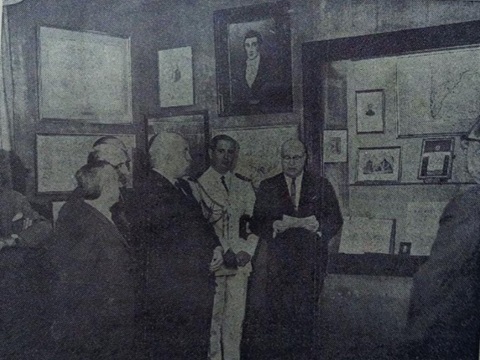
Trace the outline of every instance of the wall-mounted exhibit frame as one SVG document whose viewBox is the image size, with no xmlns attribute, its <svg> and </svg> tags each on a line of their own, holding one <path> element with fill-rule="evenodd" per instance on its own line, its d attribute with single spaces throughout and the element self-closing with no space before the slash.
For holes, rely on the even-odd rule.
<svg viewBox="0 0 480 360">
<path fill-rule="evenodd" d="M 376 89 L 374 90 L 368 90 L 356 91 L 356 116 L 357 132 L 358 134 L 367 133 L 383 133 L 385 125 L 384 117 L 385 109 L 384 91 L 381 89 Z"/>
<path fill-rule="evenodd" d="M 392 32 L 306 43 L 302 46 L 304 125 L 304 131 L 307 137 L 306 142 L 312 155 L 312 162 L 322 172 L 323 129 L 326 121 L 325 116 L 327 89 L 325 74 L 328 64 L 338 61 L 380 58 L 413 54 L 428 53 L 438 51 L 480 46 L 480 21 L 468 22 L 417 29 L 405 30 Z M 465 122 L 465 126 L 461 125 L 457 132 L 466 131 L 469 125 Z"/>
<path fill-rule="evenodd" d="M 159 100 L 161 108 L 194 105 L 194 99 L 193 72 L 192 47 L 180 47 L 182 48 L 167 49 L 158 51 L 159 87 Z"/>
<path fill-rule="evenodd" d="M 145 143 L 147 147 L 144 154 L 148 154 L 148 144 L 153 136 L 162 132 L 174 132 L 182 135 L 188 142 L 192 160 L 191 165 L 188 171 L 189 176 L 196 177 L 206 170 L 208 163 L 208 150 L 210 139 L 209 115 L 208 110 L 195 110 L 189 111 L 178 109 L 160 112 L 155 114 L 148 114 L 144 115 Z"/>
<path fill-rule="evenodd" d="M 131 159 L 133 159 L 133 150 L 136 147 L 135 134 L 111 134 L 106 133 L 100 134 L 58 134 L 36 133 L 36 186 L 37 194 L 45 194 L 62 196 L 75 189 L 76 183 L 74 175 L 79 168 L 87 163 L 87 159 L 90 152 L 95 141 L 104 136 L 108 135 L 112 135 L 123 141 L 127 148 Z M 127 187 L 131 188 L 133 181 L 132 175 L 127 177 Z"/>
<path fill-rule="evenodd" d="M 324 163 L 332 163 L 347 162 L 348 156 L 347 134 L 347 130 L 324 130 L 324 145 L 323 149 L 324 153 Z"/>
<path fill-rule="evenodd" d="M 357 158 L 357 182 L 364 183 L 395 183 L 399 182 L 401 174 L 401 147 L 380 147 L 378 148 L 359 148 Z"/>
<path fill-rule="evenodd" d="M 454 155 L 454 138 L 429 138 L 423 140 L 419 170 L 418 178 L 427 181 L 439 180 L 444 181 L 450 179 L 452 174 L 452 166 Z"/>
<path fill-rule="evenodd" d="M 40 119 L 54 119 L 79 120 L 96 123 L 109 124 L 123 124 L 132 122 L 131 68 L 130 45 L 130 39 L 115 37 L 103 34 L 67 30 L 48 27 L 38 27 L 38 38 L 39 113 Z"/>
</svg>

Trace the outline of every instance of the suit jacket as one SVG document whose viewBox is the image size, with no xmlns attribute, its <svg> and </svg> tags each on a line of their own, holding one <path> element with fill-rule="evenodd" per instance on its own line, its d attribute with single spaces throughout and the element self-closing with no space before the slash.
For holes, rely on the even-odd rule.
<svg viewBox="0 0 480 360">
<path fill-rule="evenodd" d="M 265 281 L 265 314 L 260 316 L 266 318 L 260 321 L 261 332 L 268 334 L 264 341 L 271 344 L 272 349 L 289 352 L 295 349 L 312 349 L 314 338 L 314 317 L 319 291 L 322 285 L 327 262 L 328 242 L 339 230 L 343 221 L 334 190 L 326 179 L 304 172 L 300 194 L 298 210 L 296 211 L 291 199 L 285 178 L 283 173 L 263 181 L 258 190 L 251 227 L 252 231 L 260 236 L 260 242 L 267 241 L 266 258 L 266 278 L 262 279 L 262 275 L 257 272 L 263 266 L 254 261 L 254 277 L 258 283 Z M 289 229 L 273 237 L 273 221 L 282 219 L 283 215 L 301 217 L 316 216 L 322 237 L 302 228 Z M 253 329 L 257 320 L 253 320 Z"/>
<path fill-rule="evenodd" d="M 277 71 L 278 65 L 271 61 L 267 56 L 261 55 L 258 67 L 257 75 L 251 87 L 248 84 L 245 77 L 247 65 L 245 61 L 233 72 L 232 81 L 232 102 L 241 104 L 244 103 L 251 105 L 265 106 L 280 105 L 285 104 L 289 99 L 290 85 L 285 82 L 282 74 Z"/>
<path fill-rule="evenodd" d="M 131 213 L 129 220 L 133 227 L 133 234 L 143 241 L 145 246 L 145 287 L 144 291 L 148 333 L 151 349 L 153 356 L 162 356 L 166 358 L 198 358 L 207 356 L 210 323 L 214 292 L 213 276 L 209 271 L 209 264 L 212 258 L 214 248 L 220 244 L 213 229 L 203 216 L 200 205 L 190 193 L 188 197 L 160 174 L 152 170 L 140 186 L 133 206 L 135 210 Z"/>
<path fill-rule="evenodd" d="M 113 356 L 119 359 L 127 359 L 131 356 L 134 322 L 134 279 L 131 272 L 131 260 L 126 242 L 113 223 L 97 210 L 79 198 L 72 198 L 61 208 L 56 224 L 54 241 L 47 250 L 57 275 L 52 287 L 52 297 L 53 335 L 64 352 L 77 351 L 80 359 L 92 356 Z M 77 358 L 72 353 L 69 358 Z M 67 355 L 63 353 L 59 357 Z"/>
<path fill-rule="evenodd" d="M 296 211 L 290 197 L 289 190 L 283 173 L 277 175 L 262 182 L 257 193 L 257 200 L 255 204 L 254 213 L 251 226 L 251 230 L 263 239 L 273 243 L 278 241 L 272 238 L 273 232 L 273 222 L 276 220 L 281 220 L 284 215 L 299 217 L 307 217 L 313 215 L 316 217 L 320 224 L 319 230 L 322 235 L 320 241 L 324 246 L 328 245 L 328 241 L 337 233 L 343 223 L 342 217 L 335 192 L 328 180 L 321 177 L 316 177 L 312 174 L 305 171 L 303 175 L 298 211 Z"/>
<path fill-rule="evenodd" d="M 478 359 L 478 341 L 480 325 L 480 304 L 479 300 L 480 282 L 480 186 L 476 186 L 450 201 L 441 216 L 439 229 L 428 260 L 414 276 L 406 334 L 410 346 L 414 346 L 414 355 L 424 359 Z"/>
<path fill-rule="evenodd" d="M 31 247 L 44 246 L 50 238 L 52 234 L 52 227 L 50 222 L 33 210 L 30 204 L 25 196 L 13 190 L 5 188 L 0 190 L 0 237 L 7 237 L 14 233 L 20 236 L 18 245 L 22 246 Z M 27 218 L 32 219 L 33 225 L 26 229 L 22 228 L 23 222 Z M 17 214 L 23 214 L 22 219 L 18 220 L 18 223 L 13 223 L 12 220 Z"/>
</svg>

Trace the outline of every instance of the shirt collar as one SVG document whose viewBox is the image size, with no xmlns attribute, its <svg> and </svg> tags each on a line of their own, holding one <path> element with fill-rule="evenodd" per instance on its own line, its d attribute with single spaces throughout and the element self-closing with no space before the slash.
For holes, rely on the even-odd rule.
<svg viewBox="0 0 480 360">
<path fill-rule="evenodd" d="M 295 178 L 296 180 L 296 184 L 301 184 L 303 179 L 304 171 L 303 171 Z M 284 174 L 284 177 L 287 183 L 287 184 L 291 184 L 291 183 L 293 179 L 290 177 Z"/>
</svg>

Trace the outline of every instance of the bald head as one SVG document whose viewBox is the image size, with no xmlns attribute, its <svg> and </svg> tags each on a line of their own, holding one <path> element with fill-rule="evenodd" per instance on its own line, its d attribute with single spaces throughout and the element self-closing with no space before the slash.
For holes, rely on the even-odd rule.
<svg viewBox="0 0 480 360">
<path fill-rule="evenodd" d="M 187 141 L 180 135 L 176 133 L 162 132 L 151 139 L 149 150 L 150 159 L 152 167 L 160 172 L 169 179 L 176 179 L 185 176 L 191 161 L 191 158 Z"/>
<path fill-rule="evenodd" d="M 281 150 L 282 162 L 282 168 L 285 175 L 289 177 L 294 178 L 300 175 L 304 169 L 306 158 L 306 150 L 304 144 L 300 141 L 296 139 L 290 139 L 285 142 L 282 146 Z"/>
</svg>

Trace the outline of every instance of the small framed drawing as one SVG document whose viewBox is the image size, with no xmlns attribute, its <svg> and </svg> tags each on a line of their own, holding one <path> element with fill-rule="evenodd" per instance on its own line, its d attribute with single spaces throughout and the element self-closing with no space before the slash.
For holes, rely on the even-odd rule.
<svg viewBox="0 0 480 360">
<path fill-rule="evenodd" d="M 182 47 L 180 48 L 170 49 L 158 51 L 159 87 L 159 98 L 161 107 L 189 106 L 194 104 L 193 74 L 192 55 L 192 47 Z"/>
<path fill-rule="evenodd" d="M 189 145 L 190 154 L 192 158 L 191 165 L 188 171 L 188 175 L 194 178 L 198 176 L 205 171 L 208 165 L 208 148 L 210 141 L 209 114 L 207 110 L 192 111 L 174 110 L 153 114 L 144 115 L 144 121 L 146 140 L 147 145 L 153 136 L 162 132 L 174 132 L 183 136 L 187 141 Z M 148 153 L 148 148 L 145 152 Z"/>
<path fill-rule="evenodd" d="M 434 139 L 424 139 L 422 145 L 422 149 L 420 165 L 418 177 L 419 179 L 428 180 L 446 180 L 451 178 L 454 147 L 454 138 L 438 138 Z"/>
<path fill-rule="evenodd" d="M 76 171 L 82 166 L 86 164 L 89 153 L 92 151 L 93 144 L 100 138 L 106 135 L 112 135 L 118 138 L 126 145 L 131 160 L 133 151 L 136 146 L 135 138 L 135 134 L 36 134 L 36 175 L 37 193 L 60 195 L 65 194 L 75 189 L 76 185 L 75 176 Z M 132 174 L 127 175 L 127 187 L 131 188 L 133 183 Z"/>
<path fill-rule="evenodd" d="M 401 155 L 401 147 L 384 147 L 380 148 L 358 148 L 357 175 L 357 182 L 398 182 L 400 179 L 401 169 L 400 171 L 401 163 L 400 157 Z"/>
<path fill-rule="evenodd" d="M 357 128 L 357 133 L 384 133 L 384 115 L 385 111 L 384 106 L 384 93 L 383 89 L 375 89 L 373 90 L 368 90 L 356 91 L 356 106 Z"/>
<path fill-rule="evenodd" d="M 324 159 L 324 163 L 330 163 L 347 162 L 347 130 L 324 130 L 324 141 L 323 145 L 324 153 L 323 157 Z"/>
</svg>

